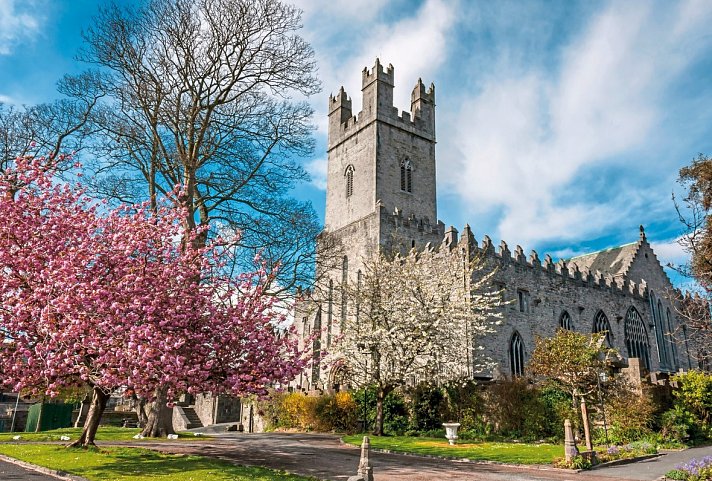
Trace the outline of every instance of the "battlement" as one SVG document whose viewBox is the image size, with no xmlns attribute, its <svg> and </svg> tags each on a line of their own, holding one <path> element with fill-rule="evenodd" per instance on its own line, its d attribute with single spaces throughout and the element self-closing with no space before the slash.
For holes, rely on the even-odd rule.
<svg viewBox="0 0 712 481">
<path fill-rule="evenodd" d="M 441 221 L 432 221 L 426 217 L 418 217 L 413 214 L 406 216 L 398 207 L 391 212 L 382 204 L 378 205 L 381 222 L 395 229 L 396 231 L 401 230 L 401 234 L 416 233 L 420 233 L 421 235 L 432 236 L 432 240 L 442 238 L 446 235 L 445 230 L 445 224 Z"/>
<path fill-rule="evenodd" d="M 412 92 L 410 111 L 401 111 L 393 105 L 394 67 L 390 64 L 385 70 L 377 58 L 373 69 L 364 68 L 362 75 L 362 91 L 363 95 L 362 110 L 355 116 L 352 110 L 352 102 L 342 87 L 337 94 L 329 96 L 329 140 L 327 149 L 329 150 L 375 121 L 387 124 L 430 141 L 435 142 L 435 124 L 434 119 L 435 97 L 435 86 L 431 83 L 428 89 L 419 78 Z"/>
<path fill-rule="evenodd" d="M 351 99 L 347 95 L 345 91 L 343 85 L 337 94 L 329 96 L 329 109 L 328 111 L 330 115 L 339 109 L 344 109 L 348 111 L 348 115 L 347 118 L 351 116 L 352 107 L 352 103 Z"/>
<path fill-rule="evenodd" d="M 418 81 L 411 94 L 411 105 L 419 100 L 428 102 L 434 105 L 435 103 L 435 86 L 432 81 L 427 91 L 424 85 L 421 78 L 419 78 Z"/>
<path fill-rule="evenodd" d="M 459 239 L 457 237 L 457 230 L 452 226 L 448 228 L 442 238 L 442 242 L 438 248 L 441 252 L 445 249 L 451 251 L 456 247 L 463 252 L 469 252 L 470 256 L 484 255 L 486 259 L 500 265 L 501 269 L 511 264 L 529 271 L 531 275 L 545 275 L 553 279 L 558 279 L 563 283 L 571 283 L 581 286 L 608 290 L 615 294 L 631 296 L 643 299 L 648 298 L 648 287 L 645 281 L 638 283 L 631 281 L 625 277 L 617 277 L 586 269 L 581 270 L 577 264 L 561 260 L 554 262 L 551 256 L 547 254 L 541 262 L 538 253 L 533 249 L 527 257 L 522 247 L 517 245 L 512 252 L 507 243 L 502 240 L 496 249 L 490 237 L 485 235 L 479 245 L 469 226 L 466 224 Z"/>
<path fill-rule="evenodd" d="M 374 67 L 370 70 L 365 66 L 362 72 L 362 89 L 365 89 L 369 85 L 377 80 L 393 87 L 394 85 L 394 68 L 392 64 L 388 64 L 387 70 L 384 71 L 379 59 L 377 57 L 376 59 Z"/>
</svg>

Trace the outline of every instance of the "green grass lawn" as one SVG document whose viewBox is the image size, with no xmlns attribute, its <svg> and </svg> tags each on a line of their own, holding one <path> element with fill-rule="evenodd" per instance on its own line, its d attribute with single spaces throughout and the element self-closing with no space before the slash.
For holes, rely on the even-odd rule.
<svg viewBox="0 0 712 481">
<path fill-rule="evenodd" d="M 61 436 L 69 436 L 72 440 L 76 440 L 81 435 L 82 428 L 63 428 L 54 430 L 35 433 L 16 432 L 10 433 L 0 433 L 0 442 L 4 442 L 13 441 L 13 437 L 18 435 L 22 437 L 20 441 L 40 442 L 51 441 L 60 441 Z M 101 441 L 125 441 L 123 440 L 135 441 L 132 437 L 142 431 L 138 428 L 125 428 L 109 426 L 100 426 L 97 432 L 96 440 Z M 179 433 L 179 438 L 187 438 L 193 440 L 206 439 L 203 437 L 196 437 L 191 433 Z M 154 441 L 167 438 L 150 438 Z"/>
<path fill-rule="evenodd" d="M 49 468 L 62 470 L 95 481 L 249 481 L 307 481 L 315 478 L 307 478 L 262 468 L 236 466 L 227 462 L 198 456 L 170 455 L 144 449 L 128 448 L 70 449 L 58 445 L 18 443 L 14 444 L 0 444 L 0 453 L 18 459 Z"/>
<path fill-rule="evenodd" d="M 488 461 L 517 464 L 551 464 L 553 459 L 564 455 L 563 445 L 490 442 L 477 442 L 463 441 L 454 446 L 450 446 L 445 438 L 440 439 L 434 438 L 410 437 L 370 436 L 371 447 L 379 449 L 385 449 L 397 452 L 457 458 L 465 458 L 473 460 Z M 362 439 L 362 435 L 352 435 L 343 437 L 345 442 L 360 446 Z"/>
</svg>

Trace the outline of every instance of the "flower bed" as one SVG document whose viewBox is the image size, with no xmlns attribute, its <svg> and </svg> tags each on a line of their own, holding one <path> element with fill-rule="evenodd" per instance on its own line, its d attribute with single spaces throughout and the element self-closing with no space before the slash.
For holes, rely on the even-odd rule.
<svg viewBox="0 0 712 481">
<path fill-rule="evenodd" d="M 708 481 L 712 480 L 712 456 L 706 456 L 703 458 L 698 460 L 694 458 L 687 462 L 677 465 L 675 469 L 666 473 L 666 478 L 671 480 L 692 481 Z"/>
</svg>

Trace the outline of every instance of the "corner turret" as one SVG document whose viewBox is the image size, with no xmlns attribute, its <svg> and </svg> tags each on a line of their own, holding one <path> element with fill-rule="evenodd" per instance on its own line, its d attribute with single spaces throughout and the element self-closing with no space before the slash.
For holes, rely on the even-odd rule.
<svg viewBox="0 0 712 481">
<path fill-rule="evenodd" d="M 329 100 L 328 113 L 329 125 L 328 123 L 329 137 L 339 137 L 340 126 L 352 117 L 352 101 L 346 94 L 343 85 L 335 96 L 330 95 Z"/>
<path fill-rule="evenodd" d="M 431 83 L 428 91 L 420 78 L 414 88 L 411 95 L 411 113 L 415 122 L 419 119 L 423 122 L 423 127 L 434 134 L 435 128 L 435 85 Z"/>
<path fill-rule="evenodd" d="M 362 89 L 363 97 L 362 114 L 369 118 L 376 116 L 378 112 L 389 112 L 393 111 L 397 112 L 393 105 L 394 75 L 394 68 L 390 63 L 385 71 L 377 57 L 374 67 L 369 71 L 366 67 L 362 72 Z"/>
</svg>

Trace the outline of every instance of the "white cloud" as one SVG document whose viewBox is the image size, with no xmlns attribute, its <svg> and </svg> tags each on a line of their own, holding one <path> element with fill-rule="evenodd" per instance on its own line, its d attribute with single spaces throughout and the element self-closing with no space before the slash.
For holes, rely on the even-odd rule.
<svg viewBox="0 0 712 481">
<path fill-rule="evenodd" d="M 309 174 L 311 179 L 311 183 L 318 188 L 324 190 L 326 189 L 327 167 L 327 161 L 326 157 L 322 157 L 309 161 L 305 166 L 305 168 Z"/>
<path fill-rule="evenodd" d="M 612 189 L 603 196 L 590 196 L 585 192 L 567 192 L 583 169 L 615 165 L 619 170 L 632 169 L 631 156 L 643 157 L 638 167 L 648 175 L 670 171 L 669 166 L 644 163 L 643 151 L 654 148 L 656 129 L 666 112 L 661 99 L 666 88 L 711 42 L 705 31 L 712 16 L 712 4 L 701 2 L 671 4 L 665 8 L 642 2 L 611 4 L 560 52 L 558 68 L 524 65 L 505 57 L 484 76 L 476 94 L 462 99 L 458 113 L 441 112 L 439 155 L 445 180 L 460 198 L 463 208 L 472 214 L 485 212 L 495 206 L 504 214 L 498 224 L 499 235 L 511 242 L 530 244 L 553 239 L 563 241 L 598 235 L 628 222 L 632 211 L 644 212 L 650 197 L 636 191 L 635 179 L 624 182 L 622 191 Z M 653 181 L 662 181 L 660 174 Z"/>
<path fill-rule="evenodd" d="M 0 103 L 7 105 L 15 105 L 19 103 L 16 100 L 11 97 L 6 95 L 0 94 Z"/>
<path fill-rule="evenodd" d="M 674 266 L 684 266 L 689 260 L 689 255 L 680 244 L 680 237 L 658 242 L 652 242 L 651 246 L 661 264 L 665 266 L 671 264 Z"/>
<path fill-rule="evenodd" d="M 42 16 L 35 12 L 41 11 L 37 2 L 31 1 L 7 0 L 0 0 L 0 55 L 8 55 L 12 54 L 15 45 L 19 43 L 33 38 L 40 31 L 40 27 L 43 21 Z"/>
</svg>

